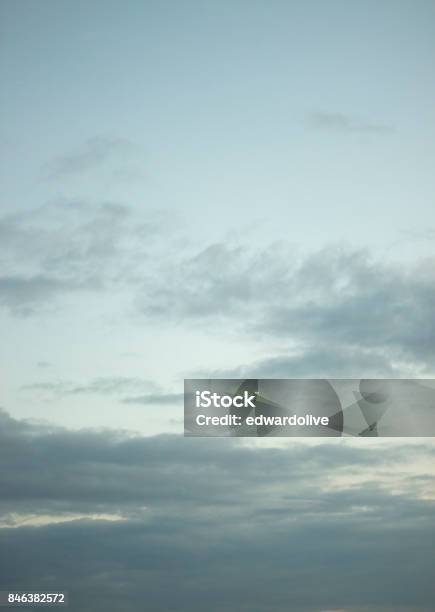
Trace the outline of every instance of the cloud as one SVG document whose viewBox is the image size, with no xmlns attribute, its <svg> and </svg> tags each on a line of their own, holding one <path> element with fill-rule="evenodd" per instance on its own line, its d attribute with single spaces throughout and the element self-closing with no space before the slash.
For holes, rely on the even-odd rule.
<svg viewBox="0 0 435 612">
<path fill-rule="evenodd" d="M 0 529 L 5 528 L 16 528 L 28 526 L 35 527 L 40 527 L 46 525 L 51 525 L 68 522 L 81 520 L 106 521 L 119 521 L 126 520 L 122 515 L 118 514 L 92 513 L 63 513 L 57 516 L 50 514 L 46 515 L 42 514 L 20 514 L 12 511 L 11 513 L 4 515 L 0 518 Z"/>
<path fill-rule="evenodd" d="M 36 366 L 39 368 L 47 368 L 51 367 L 52 364 L 50 362 L 43 360 L 36 362 Z"/>
<path fill-rule="evenodd" d="M 41 274 L 29 277 L 17 276 L 8 276 L 0 277 L 0 304 L 7 307 L 12 311 L 19 315 L 27 315 L 32 313 L 36 307 L 51 301 L 54 296 L 60 292 L 67 292 L 71 289 L 68 285 L 56 279 L 45 276 Z"/>
<path fill-rule="evenodd" d="M 395 378 L 401 371 L 397 365 L 392 364 L 388 356 L 381 351 L 359 348 L 352 348 L 344 346 L 323 347 L 306 345 L 289 353 L 284 353 L 253 361 L 229 370 L 203 371 L 197 373 L 198 377 L 227 378 L 247 378 L 251 377 L 264 378 L 360 378 L 362 373 L 368 378 L 386 377 Z"/>
<path fill-rule="evenodd" d="M 138 313 L 154 326 L 177 325 L 222 333 L 229 332 L 260 339 L 267 346 L 276 345 L 275 353 L 266 358 L 290 360 L 296 370 L 316 371 L 316 365 L 331 372 L 334 363 L 339 368 L 347 363 L 349 371 L 357 371 L 362 363 L 381 375 L 432 375 L 435 362 L 432 348 L 435 342 L 435 268 L 432 260 L 419 261 L 405 266 L 378 260 L 367 251 L 334 245 L 300 256 L 284 244 L 268 244 L 256 249 L 245 245 L 220 242 L 196 249 L 187 239 L 184 247 L 172 243 L 164 214 L 152 213 L 142 215 L 117 204 L 90 205 L 82 203 L 48 205 L 27 214 L 11 215 L 0 220 L 0 261 L 6 273 L 0 280 L 0 304 L 16 315 L 30 315 L 75 298 L 107 294 L 121 296 L 126 309 Z"/>
<path fill-rule="evenodd" d="M 121 161 L 131 161 L 137 152 L 137 147 L 128 139 L 101 137 L 102 136 L 89 139 L 80 147 L 75 151 L 66 155 L 59 156 L 46 165 L 45 170 L 46 175 L 52 179 L 60 179 L 77 176 L 96 170 L 114 161 L 118 166 Z M 118 167 L 116 172 L 119 176 L 123 170 L 126 173 L 127 169 Z"/>
<path fill-rule="evenodd" d="M 420 440 L 418 444 L 381 444 L 366 440 L 351 444 L 335 440 L 314 447 L 294 442 L 284 448 L 246 446 L 236 439 L 186 439 L 180 436 L 130 437 L 115 431 L 72 431 L 15 420 L 2 412 L 0 426 L 0 475 L 2 528 L 0 532 L 2 584 L 20 584 L 39 589 L 68 588 L 72 610 L 136 611 L 146 602 L 156 612 L 160 610 L 263 611 L 283 612 L 290 608 L 306 612 L 343 609 L 350 612 L 400 610 L 430 612 L 433 598 L 434 443 Z"/>
<path fill-rule="evenodd" d="M 259 306 L 279 297 L 283 288 L 288 291 L 287 285 L 290 269 L 285 257 L 285 252 L 283 248 L 278 249 L 275 245 L 253 252 L 248 248 L 221 243 L 214 243 L 190 255 L 179 257 L 174 275 L 174 262 L 162 262 L 158 273 L 144 288 L 144 294 L 139 305 L 147 315 L 172 315 L 181 320 L 185 317 L 199 319 L 211 316 L 242 316 L 244 312 L 248 313 L 253 305 Z"/>
<path fill-rule="evenodd" d="M 163 393 L 151 393 L 143 395 L 137 396 L 133 396 L 123 399 L 123 403 L 129 404 L 150 405 L 170 405 L 177 404 L 183 401 L 184 395 L 181 393 Z"/>
<path fill-rule="evenodd" d="M 30 393 L 32 398 L 35 394 L 45 398 L 58 401 L 65 397 L 92 395 L 105 397 L 110 396 L 115 396 L 123 403 L 149 406 L 168 405 L 178 404 L 183 401 L 184 394 L 180 393 L 170 393 L 165 391 L 157 384 L 150 380 L 134 377 L 99 377 L 82 383 L 64 380 L 37 382 L 20 386 L 20 391 Z"/>
<path fill-rule="evenodd" d="M 153 381 L 132 377 L 98 377 L 87 382 L 81 383 L 75 383 L 70 381 L 40 382 L 24 385 L 21 388 L 22 391 L 36 391 L 47 392 L 57 396 L 64 396 L 88 394 L 111 395 L 144 391 L 156 390 L 157 386 Z"/>
<path fill-rule="evenodd" d="M 161 214 L 149 211 L 146 216 L 134 215 L 129 208 L 115 203 L 103 203 L 97 204 L 80 201 L 61 201 L 24 212 L 0 217 L 0 264 L 4 272 L 0 279 L 0 303 L 13 314 L 34 314 L 55 303 L 61 298 L 86 292 L 94 294 L 126 283 L 137 261 L 146 262 L 149 258 L 149 252 L 162 222 Z"/>
<path fill-rule="evenodd" d="M 316 129 L 345 133 L 352 133 L 357 132 L 371 134 L 389 134 L 394 132 L 394 127 L 388 124 L 364 121 L 352 116 L 337 112 L 314 111 L 307 115 L 307 121 L 310 126 Z"/>
<path fill-rule="evenodd" d="M 260 251 L 231 247 L 222 243 L 213 245 L 179 262 L 176 275 L 164 269 L 152 286 L 147 285 L 138 305 L 146 315 L 204 328 L 245 330 L 252 337 L 267 338 L 300 348 L 299 355 L 307 351 L 307 360 L 313 355 L 312 348 L 316 347 L 317 355 L 329 353 L 331 359 L 329 367 L 350 357 L 366 363 L 372 358 L 385 373 L 391 372 L 401 364 L 413 363 L 416 368 L 434 367 L 433 348 L 435 341 L 435 267 L 430 260 L 404 266 L 377 260 L 366 251 L 334 246 L 325 248 L 301 258 L 281 247 L 270 246 Z"/>
</svg>

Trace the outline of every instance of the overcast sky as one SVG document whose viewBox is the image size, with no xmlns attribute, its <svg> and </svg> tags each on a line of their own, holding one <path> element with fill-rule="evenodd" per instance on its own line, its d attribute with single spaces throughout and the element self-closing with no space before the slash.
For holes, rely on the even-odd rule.
<svg viewBox="0 0 435 612">
<path fill-rule="evenodd" d="M 334 441 L 316 446 L 292 443 L 245 445 L 243 441 L 183 440 L 181 434 L 183 377 L 224 376 L 291 377 L 435 377 L 435 199 L 435 3 L 431 1 L 225 1 L 0 0 L 1 133 L 0 138 L 0 392 L 3 478 L 0 537 L 9 546 L 1 574 L 15 585 L 70 585 L 78 610 L 140 610 L 149 596 L 152 610 L 216 610 L 338 612 L 430 612 L 433 602 L 434 479 L 433 442 Z M 27 541 L 34 552 L 23 558 Z M 64 546 L 71 552 L 62 563 Z"/>
</svg>

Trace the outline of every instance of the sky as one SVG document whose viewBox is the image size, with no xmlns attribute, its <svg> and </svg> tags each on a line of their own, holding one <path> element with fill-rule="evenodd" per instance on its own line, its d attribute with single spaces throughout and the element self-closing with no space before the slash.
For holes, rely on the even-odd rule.
<svg viewBox="0 0 435 612">
<path fill-rule="evenodd" d="M 33 588 L 69 585 L 72 610 L 141 610 L 148 596 L 152 610 L 245 610 L 251 612 L 428 612 L 433 609 L 434 445 L 431 440 L 299 442 L 183 439 L 182 379 L 202 377 L 435 378 L 434 162 L 435 154 L 435 2 L 426 0 L 337 1 L 137 1 L 0 0 L 0 127 L 0 322 L 1 492 L 2 588 L 23 583 Z"/>
</svg>

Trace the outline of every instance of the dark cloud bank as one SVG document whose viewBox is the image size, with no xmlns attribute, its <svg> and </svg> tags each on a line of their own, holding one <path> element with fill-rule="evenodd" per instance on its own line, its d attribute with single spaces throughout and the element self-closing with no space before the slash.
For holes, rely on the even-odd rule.
<svg viewBox="0 0 435 612">
<path fill-rule="evenodd" d="M 403 448 L 391 444 L 377 451 L 368 440 L 356 446 L 337 441 L 314 448 L 296 443 L 289 449 L 247 448 L 237 440 L 191 439 L 166 435 L 148 438 L 129 437 L 116 432 L 75 432 L 17 421 L 2 412 L 0 427 L 0 471 L 1 513 L 4 521 L 10 513 L 58 517 L 73 512 L 90 517 L 97 512 L 123 516 L 124 521 L 80 520 L 42 526 L 21 526 L 0 528 L 1 566 L 1 588 L 69 589 L 72 610 L 133 612 L 141 610 L 277 612 L 342 610 L 352 612 L 428 612 L 434 609 L 434 525 L 433 476 L 420 471 L 419 477 L 400 469 L 422 461 L 430 465 L 434 457 L 434 446 L 421 440 L 417 444 L 409 443 Z"/>
</svg>

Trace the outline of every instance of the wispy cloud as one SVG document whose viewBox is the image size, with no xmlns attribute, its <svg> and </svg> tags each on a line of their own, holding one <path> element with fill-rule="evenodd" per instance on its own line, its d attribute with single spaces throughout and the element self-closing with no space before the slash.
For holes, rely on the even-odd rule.
<svg viewBox="0 0 435 612">
<path fill-rule="evenodd" d="M 162 225 L 162 214 L 152 211 L 143 216 L 133 215 L 129 208 L 115 203 L 96 203 L 71 200 L 45 205 L 31 211 L 8 215 L 0 219 L 0 261 L 3 273 L 0 277 L 0 302 L 14 314 L 28 315 L 38 311 L 61 297 L 82 292 L 96 292 L 121 283 L 128 278 L 131 270 L 137 268 L 131 262 L 147 260 L 149 251 Z"/>
<path fill-rule="evenodd" d="M 257 359 L 232 369 L 206 370 L 196 372 L 191 376 L 219 378 L 247 378 L 252 377 L 269 378 L 359 378 L 363 372 L 365 377 L 375 378 L 380 377 L 398 377 L 403 371 L 399 364 L 393 363 L 385 351 L 369 348 L 332 344 L 328 346 L 310 345 L 305 344 L 293 350 L 289 349 L 280 353 Z"/>
<path fill-rule="evenodd" d="M 57 179 L 78 176 L 100 168 L 112 162 L 116 163 L 116 171 L 119 175 L 122 170 L 126 173 L 126 168 L 119 164 L 132 161 L 137 153 L 137 148 L 131 141 L 121 138 L 113 138 L 100 136 L 89 139 L 80 147 L 68 154 L 59 156 L 46 165 L 44 172 L 50 179 Z"/>
<path fill-rule="evenodd" d="M 316 129 L 326 130 L 345 133 L 350 133 L 357 132 L 371 134 L 390 134 L 394 131 L 394 127 L 390 124 L 379 122 L 373 122 L 360 119 L 354 116 L 338 112 L 314 111 L 307 114 L 306 119 L 309 126 Z"/>
<path fill-rule="evenodd" d="M 131 377 L 99 377 L 83 383 L 76 383 L 69 381 L 39 382 L 21 386 L 22 391 L 37 391 L 46 392 L 58 396 L 64 396 L 88 394 L 109 395 L 116 395 L 128 393 L 138 393 L 146 391 L 157 391 L 157 385 L 152 381 L 144 379 Z"/>
<path fill-rule="evenodd" d="M 18 315 L 25 316 L 33 313 L 36 308 L 50 302 L 57 294 L 62 292 L 67 293 L 74 288 L 60 280 L 41 274 L 37 274 L 33 276 L 6 276 L 0 277 L 0 304 L 6 307 Z"/>
<path fill-rule="evenodd" d="M 147 393 L 149 394 L 128 397 L 123 399 L 123 403 L 129 404 L 148 405 L 170 405 L 177 404 L 183 401 L 183 397 L 184 397 L 182 393 Z"/>
<path fill-rule="evenodd" d="M 59 400 L 65 397 L 82 396 L 113 396 L 123 403 L 149 406 L 156 405 L 170 405 L 179 404 L 183 399 L 183 393 L 170 393 L 162 389 L 153 381 L 145 379 L 132 377 L 99 377 L 82 383 L 62 380 L 54 381 L 42 381 L 20 386 L 20 391 L 29 393 L 31 398 L 35 395 L 49 399 Z"/>
</svg>

